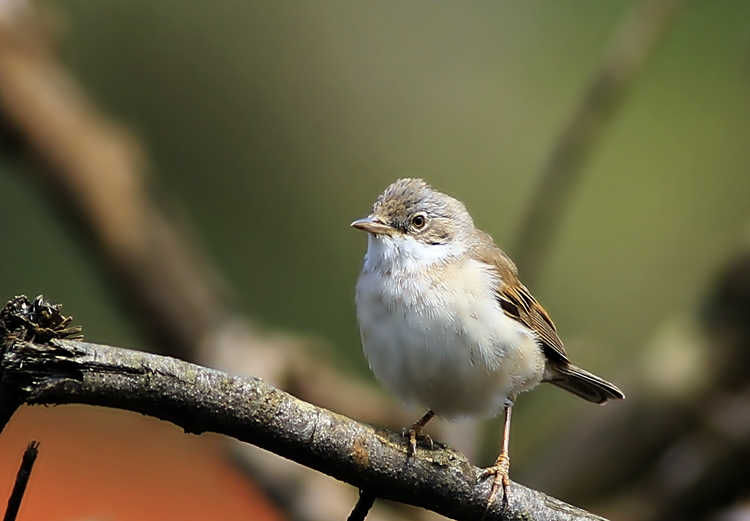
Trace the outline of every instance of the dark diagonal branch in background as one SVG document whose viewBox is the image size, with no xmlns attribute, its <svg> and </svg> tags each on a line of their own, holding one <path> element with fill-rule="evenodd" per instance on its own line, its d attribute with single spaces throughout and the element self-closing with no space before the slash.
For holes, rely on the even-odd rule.
<svg viewBox="0 0 750 521">
<path fill-rule="evenodd" d="M 636 4 L 617 30 L 606 53 L 577 106 L 558 139 L 543 167 L 519 228 L 511 251 L 525 284 L 533 288 L 540 274 L 582 174 L 585 162 L 590 156 L 629 89 L 662 37 L 685 4 L 684 0 L 669 0 L 657 1 L 645 0 Z M 484 425 L 480 452 L 486 457 L 497 454 L 502 422 L 493 419 Z"/>
<path fill-rule="evenodd" d="M 617 31 L 609 48 L 583 96 L 548 158 L 540 174 L 537 185 L 518 231 L 512 252 L 527 285 L 533 285 L 547 256 L 583 170 L 583 165 L 591 154 L 629 89 L 675 17 L 685 4 L 684 0 L 645 0 L 636 5 Z"/>
<path fill-rule="evenodd" d="M 33 441 L 29 443 L 23 455 L 22 461 L 17 474 L 14 486 L 8 501 L 3 521 L 15 521 L 22 502 L 30 476 L 32 470 L 38 454 L 39 442 Z"/>
<path fill-rule="evenodd" d="M 53 339 L 47 344 L 36 344 L 8 336 L 0 362 L 0 401 L 7 409 L 0 412 L 0 419 L 8 420 L 14 404 L 63 404 L 74 403 L 113 407 L 156 417 L 174 423 L 190 433 L 217 432 L 253 444 L 367 491 L 379 497 L 423 507 L 455 519 L 480 519 L 485 509 L 490 484 L 487 480 L 476 483 L 481 469 L 472 466 L 463 455 L 445 447 L 417 451 L 417 456 L 409 456 L 401 434 L 358 422 L 300 400 L 253 377 L 237 377 L 167 357 L 77 341 Z M 517 484 L 512 484 L 508 512 L 501 512 L 499 500 L 489 510 L 486 519 L 565 520 L 602 520 L 596 516 Z"/>
<path fill-rule="evenodd" d="M 40 164 L 39 173 L 50 188 L 48 193 L 58 208 L 74 216 L 115 285 L 115 294 L 120 295 L 162 349 L 179 357 L 209 366 L 259 376 L 309 401 L 383 425 L 408 424 L 409 418 L 400 419 L 391 402 L 367 385 L 337 372 L 334 366 L 312 349 L 309 339 L 262 330 L 235 310 L 233 297 L 199 249 L 149 190 L 148 161 L 137 139 L 98 110 L 49 47 L 49 29 L 32 4 L 18 3 L 23 9 L 0 11 L 0 137 Z M 232 450 L 233 456 L 241 459 L 239 467 L 249 472 L 291 518 L 302 521 L 331 516 L 334 503 L 344 517 L 352 505 L 348 487 L 333 488 L 312 473 L 301 473 L 300 469 L 276 458 L 270 459 L 258 451 Z M 303 499 L 323 494 L 329 499 L 326 503 L 305 504 Z M 316 505 L 323 505 L 326 512 L 315 512 Z"/>
<path fill-rule="evenodd" d="M 137 140 L 122 127 L 106 118 L 92 103 L 44 43 L 46 31 L 33 11 L 23 10 L 7 20 L 0 9 L 0 126 L 30 157 L 41 161 L 40 175 L 56 189 L 49 191 L 58 207 L 75 215 L 123 293 L 165 351 L 202 364 L 237 369 L 237 358 L 253 360 L 252 373 L 289 388 L 309 399 L 349 411 L 361 409 L 361 400 L 367 401 L 374 416 L 367 421 L 388 420 L 387 402 L 353 380 L 336 375 L 320 357 L 307 352 L 311 342 L 304 338 L 262 331 L 236 311 L 233 297 L 200 249 L 189 240 L 189 236 L 149 190 L 149 163 Z"/>
<path fill-rule="evenodd" d="M 522 476 L 543 490 L 581 504 L 592 504 L 619 521 L 696 521 L 710 519 L 742 519 L 722 511 L 733 505 L 739 508 L 750 493 L 750 426 L 747 413 L 750 408 L 750 252 L 748 248 L 717 271 L 700 305 L 701 314 L 669 318 L 650 342 L 646 350 L 634 359 L 643 370 L 631 386 L 638 396 L 603 414 L 585 413 L 574 418 L 578 429 L 545 440 L 526 463 Z M 664 359 L 690 361 L 681 369 L 668 375 L 664 371 Z"/>
</svg>

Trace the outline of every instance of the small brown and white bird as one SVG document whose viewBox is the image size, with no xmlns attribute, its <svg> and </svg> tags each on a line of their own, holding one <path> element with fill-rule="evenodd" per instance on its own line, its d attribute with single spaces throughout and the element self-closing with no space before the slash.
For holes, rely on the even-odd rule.
<svg viewBox="0 0 750 521">
<path fill-rule="evenodd" d="M 448 418 L 494 416 L 504 411 L 503 446 L 495 465 L 485 471 L 483 477 L 494 475 L 490 503 L 502 484 L 507 502 L 509 460 L 508 447 L 511 409 L 517 396 L 545 381 L 598 405 L 625 396 L 616 386 L 571 364 L 551 319 L 518 278 L 518 271 L 508 256 L 496 246 L 489 235 L 477 229 L 463 203 L 433 189 L 421 179 L 401 179 L 388 186 L 374 204 L 368 217 L 354 221 L 352 226 L 368 233 L 368 246 L 356 291 L 356 303 L 363 347 L 374 374 L 404 400 L 425 406 L 429 411 L 409 428 L 411 452 L 415 453 L 422 429 L 435 415 Z"/>
</svg>

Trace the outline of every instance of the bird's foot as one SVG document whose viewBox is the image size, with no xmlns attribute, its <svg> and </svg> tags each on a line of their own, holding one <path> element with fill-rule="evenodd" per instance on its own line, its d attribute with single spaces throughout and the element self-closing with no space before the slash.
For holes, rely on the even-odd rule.
<svg viewBox="0 0 750 521">
<path fill-rule="evenodd" d="M 409 449 L 408 454 L 412 456 L 416 455 L 417 443 L 422 441 L 429 443 L 431 450 L 434 446 L 433 441 L 429 435 L 423 433 L 421 427 L 415 424 L 408 429 L 403 429 L 402 434 L 403 437 L 408 437 L 409 441 Z"/>
<path fill-rule="evenodd" d="M 485 469 L 480 476 L 480 479 L 484 479 L 490 476 L 494 476 L 492 487 L 487 503 L 487 509 L 493 502 L 501 485 L 503 492 L 503 509 L 508 507 L 509 490 L 510 486 L 509 471 L 509 457 L 507 453 L 502 453 L 498 458 L 494 466 Z"/>
</svg>

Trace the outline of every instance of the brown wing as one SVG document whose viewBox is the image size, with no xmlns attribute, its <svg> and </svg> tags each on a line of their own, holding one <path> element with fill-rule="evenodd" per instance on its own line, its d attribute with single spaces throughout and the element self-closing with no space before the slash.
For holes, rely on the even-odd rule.
<svg viewBox="0 0 750 521">
<path fill-rule="evenodd" d="M 554 361 L 569 362 L 562 342 L 556 332 L 555 326 L 547 313 L 518 279 L 517 268 L 509 257 L 495 246 L 490 236 L 485 234 L 487 240 L 475 251 L 479 259 L 495 267 L 500 275 L 501 282 L 496 292 L 496 296 L 501 307 L 506 314 L 534 332 L 538 337 L 544 348 L 545 354 Z"/>
<path fill-rule="evenodd" d="M 504 279 L 501 287 L 496 294 L 501 307 L 506 314 L 518 321 L 535 333 L 544 347 L 545 353 L 548 357 L 563 362 L 569 362 L 562 343 L 549 316 L 528 291 L 526 287 L 516 280 L 514 284 Z"/>
</svg>

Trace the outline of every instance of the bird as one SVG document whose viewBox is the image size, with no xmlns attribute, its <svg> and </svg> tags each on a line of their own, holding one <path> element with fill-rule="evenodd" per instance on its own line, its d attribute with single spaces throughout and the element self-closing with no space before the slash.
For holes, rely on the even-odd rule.
<svg viewBox="0 0 750 521">
<path fill-rule="evenodd" d="M 516 265 L 494 242 L 491 236 L 477 228 L 463 202 L 432 188 L 423 179 L 403 178 L 391 183 L 375 201 L 368 216 L 351 222 L 351 226 L 367 233 L 367 249 L 356 287 L 355 303 L 364 353 L 375 376 L 405 402 L 418 404 L 428 411 L 405 432 L 408 437 L 408 454 L 416 454 L 418 440 L 429 439 L 422 430 L 435 415 L 448 419 L 503 415 L 502 449 L 494 465 L 484 470 L 480 478 L 494 477 L 487 507 L 502 486 L 504 505 L 508 501 L 510 457 L 509 448 L 511 411 L 518 395 L 546 381 L 596 405 L 625 397 L 617 386 L 571 363 L 549 315 L 520 280 Z"/>
</svg>

